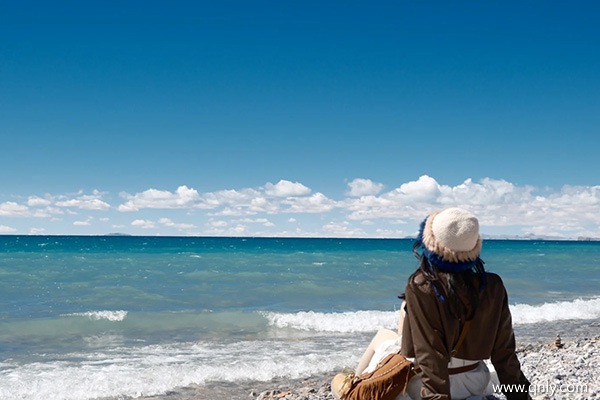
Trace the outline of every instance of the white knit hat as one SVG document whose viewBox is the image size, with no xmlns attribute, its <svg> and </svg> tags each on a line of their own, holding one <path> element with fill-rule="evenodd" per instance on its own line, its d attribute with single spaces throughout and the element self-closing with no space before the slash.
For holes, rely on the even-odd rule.
<svg viewBox="0 0 600 400">
<path fill-rule="evenodd" d="M 466 210 L 459 208 L 449 208 L 442 211 L 437 211 L 430 214 L 424 223 L 421 235 L 421 240 L 425 249 L 433 253 L 447 263 L 462 263 L 475 261 L 480 256 L 482 245 L 482 241 L 479 234 L 479 224 L 477 218 L 472 214 Z"/>
</svg>

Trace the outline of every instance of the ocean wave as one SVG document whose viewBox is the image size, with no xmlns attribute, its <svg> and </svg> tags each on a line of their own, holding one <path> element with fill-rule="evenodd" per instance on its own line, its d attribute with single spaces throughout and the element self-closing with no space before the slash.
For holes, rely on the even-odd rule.
<svg viewBox="0 0 600 400">
<path fill-rule="evenodd" d="M 67 360 L 53 360 L 10 366 L 0 374 L 0 399 L 45 400 L 78 400 L 102 398 L 132 398 L 157 395 L 181 387 L 214 381 L 233 382 L 248 380 L 268 381 L 274 378 L 287 378 L 294 379 L 334 370 L 346 365 L 356 365 L 358 355 L 356 350 L 362 343 L 343 341 L 334 341 L 325 347 L 319 342 L 303 341 L 255 340 L 224 343 L 211 342 L 177 343 L 127 348 L 111 348 L 101 352 L 70 354 Z M 73 362 L 73 358 L 84 361 Z"/>
<path fill-rule="evenodd" d="M 600 297 L 591 299 L 576 299 L 572 301 L 566 301 L 547 303 L 540 305 L 516 304 L 510 306 L 512 316 L 514 324 L 526 324 L 564 320 L 575 320 L 595 319 L 600 318 Z"/>
<path fill-rule="evenodd" d="M 394 328 L 398 324 L 399 312 L 373 311 L 339 312 L 341 313 L 323 313 L 308 311 L 310 312 L 286 313 L 265 312 L 261 313 L 269 322 L 270 325 L 280 328 L 291 328 L 303 330 L 346 333 L 355 332 L 370 332 L 376 330 L 380 327 Z"/>
<path fill-rule="evenodd" d="M 289 328 L 307 331 L 347 333 L 356 332 L 375 332 L 381 327 L 396 329 L 399 317 L 399 311 L 365 311 L 330 313 L 310 312 L 285 313 L 267 312 L 260 312 L 268 321 L 269 325 L 279 328 Z M 600 318 L 600 298 L 594 298 L 548 303 L 538 305 L 518 304 L 509 306 L 514 324 L 530 324 L 542 322 L 579 319 L 595 319 Z"/>
<path fill-rule="evenodd" d="M 126 317 L 129 311 L 119 310 L 113 311 L 105 310 L 100 311 L 92 311 L 79 313 L 75 313 L 65 314 L 61 316 L 70 317 L 74 316 L 79 317 L 87 317 L 91 320 L 95 321 L 102 320 L 107 320 L 113 322 L 122 322 Z"/>
</svg>

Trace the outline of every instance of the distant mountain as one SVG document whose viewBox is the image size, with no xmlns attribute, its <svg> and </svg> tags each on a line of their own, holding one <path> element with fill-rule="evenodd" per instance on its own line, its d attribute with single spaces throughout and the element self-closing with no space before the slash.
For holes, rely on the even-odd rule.
<svg viewBox="0 0 600 400">
<path fill-rule="evenodd" d="M 576 240 L 581 241 L 600 241 L 600 238 L 594 237 L 586 237 L 580 236 L 576 238 L 578 239 Z"/>
<path fill-rule="evenodd" d="M 567 237 L 547 235 L 536 235 L 532 233 L 530 233 L 523 235 L 489 235 L 483 234 L 481 235 L 483 239 L 494 240 L 525 240 L 523 241 L 532 240 L 540 240 L 555 241 L 559 240 L 564 241 L 600 241 L 600 238 L 592 237 L 585 237 L 581 236 L 576 238 L 574 237 Z"/>
</svg>

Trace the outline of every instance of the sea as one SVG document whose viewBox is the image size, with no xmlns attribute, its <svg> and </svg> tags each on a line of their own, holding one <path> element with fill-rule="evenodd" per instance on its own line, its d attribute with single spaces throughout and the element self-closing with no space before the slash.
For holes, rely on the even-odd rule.
<svg viewBox="0 0 600 400">
<path fill-rule="evenodd" d="M 371 337 L 381 327 L 394 328 L 398 322 L 400 299 L 407 280 L 417 266 L 410 239 L 260 238 L 96 236 L 5 236 L 0 237 L 0 399 L 95 399 L 112 400 L 164 395 L 182 387 L 228 387 L 244 382 L 265 382 L 275 379 L 297 379 L 355 366 Z M 485 240 L 482 256 L 488 271 L 500 274 L 507 288 L 517 341 L 553 341 L 558 333 L 567 341 L 571 335 L 598 335 L 600 312 L 600 242 Z"/>
</svg>

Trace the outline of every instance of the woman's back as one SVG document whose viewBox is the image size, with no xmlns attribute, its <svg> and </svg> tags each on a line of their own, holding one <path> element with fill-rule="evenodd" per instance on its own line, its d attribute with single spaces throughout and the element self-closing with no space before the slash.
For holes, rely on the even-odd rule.
<svg viewBox="0 0 600 400">
<path fill-rule="evenodd" d="M 410 278 L 405 290 L 406 310 L 402 339 L 402 352 L 405 356 L 414 358 L 422 372 L 422 383 L 421 396 L 426 399 L 445 399 L 450 397 L 450 372 L 448 365 L 453 355 L 463 360 L 472 360 L 473 368 L 482 360 L 491 358 L 501 384 L 524 384 L 528 387 L 529 383 L 522 373 L 515 351 L 515 341 L 506 291 L 500 276 L 486 272 L 480 256 L 482 241 L 479 234 L 479 223 L 476 217 L 467 211 L 459 208 L 450 208 L 432 213 L 422 222 L 414 249 L 420 263 L 419 268 Z M 506 394 L 509 399 L 528 399 L 528 393 Z M 460 348 L 454 349 L 462 335 L 465 341 L 460 341 Z"/>
<path fill-rule="evenodd" d="M 429 281 L 417 272 L 406 287 L 406 318 L 404 322 L 402 340 L 402 353 L 408 357 L 413 357 L 423 372 L 423 386 L 433 393 L 449 393 L 447 365 L 451 357 L 451 352 L 457 343 L 465 322 L 455 318 L 450 311 L 447 303 L 439 300 Z M 479 303 L 465 338 L 455 356 L 462 359 L 475 361 L 491 359 L 502 383 L 523 383 L 520 365 L 515 353 L 515 341 L 505 288 L 500 277 L 495 274 L 486 273 L 486 285 L 480 294 Z"/>
</svg>

